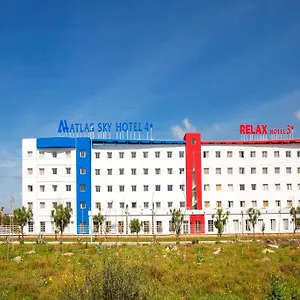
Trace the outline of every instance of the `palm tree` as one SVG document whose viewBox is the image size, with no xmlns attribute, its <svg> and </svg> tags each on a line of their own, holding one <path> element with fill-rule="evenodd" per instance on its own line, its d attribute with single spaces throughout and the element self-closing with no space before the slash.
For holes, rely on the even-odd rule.
<svg viewBox="0 0 300 300">
<path fill-rule="evenodd" d="M 94 215 L 93 218 L 93 223 L 95 224 L 97 233 L 99 232 L 99 227 L 103 228 L 102 227 L 102 225 L 104 221 L 104 216 L 100 213 L 97 214 L 99 215 Z"/>
<path fill-rule="evenodd" d="M 300 207 L 298 206 L 297 208 L 293 207 L 290 210 L 290 214 L 292 217 L 292 221 L 294 224 L 294 235 L 296 231 L 300 225 Z"/>
<path fill-rule="evenodd" d="M 213 214 L 212 217 L 214 220 L 214 225 L 218 231 L 218 235 L 221 236 L 224 230 L 226 223 L 227 223 L 229 214 L 230 214 L 228 210 L 226 213 L 223 213 L 223 209 L 218 209 L 216 213 L 217 214 Z"/>
<path fill-rule="evenodd" d="M 4 207 L 2 206 L 0 210 L 0 217 L 1 221 L 0 224 L 3 225 L 3 219 L 4 211 Z"/>
<path fill-rule="evenodd" d="M 258 218 L 261 214 L 260 210 L 253 208 L 249 208 L 248 213 L 249 218 L 249 222 L 251 223 L 253 230 L 253 239 L 255 235 L 255 226 L 258 220 Z"/>
</svg>

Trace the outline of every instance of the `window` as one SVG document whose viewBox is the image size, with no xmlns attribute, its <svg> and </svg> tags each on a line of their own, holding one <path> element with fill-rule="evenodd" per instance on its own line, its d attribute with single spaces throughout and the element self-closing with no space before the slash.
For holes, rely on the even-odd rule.
<svg viewBox="0 0 300 300">
<path fill-rule="evenodd" d="M 148 175 L 148 168 L 144 168 L 143 171 L 144 175 Z"/>
<path fill-rule="evenodd" d="M 112 209 L 112 205 L 113 203 L 112 202 L 108 202 L 107 204 L 107 208 Z"/>
<path fill-rule="evenodd" d="M 131 175 L 136 175 L 136 169 L 134 168 L 132 169 L 131 170 Z"/>
<path fill-rule="evenodd" d="M 149 190 L 149 186 L 148 185 L 144 185 L 144 192 L 148 192 Z"/>
<path fill-rule="evenodd" d="M 168 191 L 172 191 L 173 189 L 173 185 L 168 185 L 167 188 Z"/>
<path fill-rule="evenodd" d="M 280 184 L 275 184 L 275 188 L 276 190 L 280 190 L 281 189 Z"/>
<path fill-rule="evenodd" d="M 221 173 L 221 168 L 216 168 L 216 174 L 220 175 Z"/>
<path fill-rule="evenodd" d="M 287 190 L 292 190 L 292 184 L 287 184 Z"/>
<path fill-rule="evenodd" d="M 28 232 L 33 232 L 33 222 L 28 222 Z"/>
<path fill-rule="evenodd" d="M 100 159 L 100 152 L 95 152 L 95 157 L 96 159 Z"/>
<path fill-rule="evenodd" d="M 196 232 L 200 232 L 201 226 L 200 225 L 200 221 L 198 220 L 196 220 Z"/>
<path fill-rule="evenodd" d="M 280 174 L 280 167 L 275 167 L 274 170 L 275 175 L 276 174 Z"/>
<path fill-rule="evenodd" d="M 217 201 L 216 204 L 217 208 L 221 208 L 222 206 L 222 202 L 221 201 Z"/>
<path fill-rule="evenodd" d="M 96 202 L 95 204 L 95 208 L 99 210 L 101 210 L 101 203 L 100 202 Z"/>
<path fill-rule="evenodd" d="M 168 175 L 172 175 L 173 171 L 173 169 L 172 168 L 168 168 L 167 171 L 168 171 Z"/>
<path fill-rule="evenodd" d="M 143 152 L 143 156 L 144 158 L 148 158 L 148 152 Z"/>
<path fill-rule="evenodd" d="M 286 174 L 291 174 L 291 167 L 286 167 Z"/>
<path fill-rule="evenodd" d="M 279 200 L 275 200 L 275 206 L 277 207 L 281 207 L 281 201 Z"/>
<path fill-rule="evenodd" d="M 213 228 L 214 224 L 213 226 L 213 220 L 208 220 L 208 232 L 213 232 Z"/>
<path fill-rule="evenodd" d="M 155 185 L 155 191 L 160 191 L 160 185 Z"/>
<path fill-rule="evenodd" d="M 257 157 L 256 156 L 256 152 L 255 151 L 251 151 L 250 153 L 250 157 L 253 158 Z"/>
<path fill-rule="evenodd" d="M 33 151 L 27 151 L 27 157 L 33 157 Z"/>
<path fill-rule="evenodd" d="M 46 231 L 46 226 L 45 222 L 40 222 L 40 231 L 41 233 Z"/>
<path fill-rule="evenodd" d="M 100 169 L 95 169 L 95 175 L 98 176 L 100 175 Z"/>
<path fill-rule="evenodd" d="M 204 151 L 203 153 L 203 157 L 206 158 L 210 157 L 209 156 L 209 151 Z"/>
<path fill-rule="evenodd" d="M 55 152 L 52 152 L 52 156 L 53 158 L 57 158 L 57 152 L 53 151 Z"/>
<path fill-rule="evenodd" d="M 179 158 L 183 158 L 184 156 L 184 151 L 179 151 Z"/>
<path fill-rule="evenodd" d="M 161 208 L 161 202 L 156 202 L 156 208 Z"/>
<path fill-rule="evenodd" d="M 155 153 L 155 158 L 160 158 L 160 153 L 161 152 L 157 151 Z"/>
<path fill-rule="evenodd" d="M 52 185 L 52 191 L 55 192 L 57 191 L 57 185 Z"/>
<path fill-rule="evenodd" d="M 45 169 L 43 168 L 39 168 L 39 173 L 40 175 L 44 175 L 45 173 Z"/>
<path fill-rule="evenodd" d="M 279 158 L 280 157 L 279 152 L 280 151 L 274 151 L 274 156 L 275 158 Z"/>
<path fill-rule="evenodd" d="M 204 184 L 204 191 L 209 191 L 210 189 L 210 185 L 208 184 Z"/>
<path fill-rule="evenodd" d="M 107 158 L 110 159 L 112 158 L 112 152 L 107 152 Z"/>
<path fill-rule="evenodd" d="M 125 190 L 125 186 L 124 185 L 120 185 L 119 187 L 119 191 L 122 192 L 126 191 Z"/>
<path fill-rule="evenodd" d="M 130 203 L 132 204 L 132 208 L 137 208 L 137 203 L 135 202 Z"/>
<path fill-rule="evenodd" d="M 271 231 L 275 231 L 276 229 L 276 220 L 274 219 L 269 220 L 271 221 Z"/>
<path fill-rule="evenodd" d="M 85 150 L 81 150 L 80 153 L 80 157 L 82 158 L 86 157 L 86 151 Z"/>
<path fill-rule="evenodd" d="M 69 167 L 67 168 L 66 169 L 66 174 L 69 175 L 71 174 L 71 168 Z"/>
<path fill-rule="evenodd" d="M 287 158 L 291 158 L 291 151 L 286 151 L 286 156 Z"/>
<path fill-rule="evenodd" d="M 250 231 L 252 229 L 250 228 L 251 222 L 250 224 L 249 220 L 245 220 L 245 229 L 246 231 Z"/>
<path fill-rule="evenodd" d="M 162 172 L 161 171 L 160 168 L 156 168 L 155 170 L 155 174 L 158 175 Z"/>
<path fill-rule="evenodd" d="M 44 153 L 45 155 L 44 151 L 39 151 L 39 156 L 40 158 L 44 158 Z"/>
<path fill-rule="evenodd" d="M 111 221 L 106 221 L 105 225 L 106 223 L 105 231 L 106 229 L 106 233 L 112 232 L 111 231 Z"/>
<path fill-rule="evenodd" d="M 215 152 L 216 158 L 220 158 L 221 156 L 221 152 L 219 151 L 217 151 Z"/>
<path fill-rule="evenodd" d="M 253 209 L 255 207 L 257 207 L 257 201 L 256 200 L 252 200 L 252 205 Z"/>
<path fill-rule="evenodd" d="M 292 207 L 292 200 L 287 200 L 287 207 L 290 207 L 288 208 Z"/>
<path fill-rule="evenodd" d="M 173 206 L 173 202 L 168 202 L 168 208 L 172 208 Z"/>
<path fill-rule="evenodd" d="M 119 175 L 124 175 L 124 168 L 120 168 L 119 171 Z"/>
<path fill-rule="evenodd" d="M 149 202 L 144 202 L 144 208 L 147 209 L 149 208 Z"/>
<path fill-rule="evenodd" d="M 300 184 L 298 184 L 298 190 L 300 190 Z M 299 205 L 298 204 L 298 206 L 299 206 Z"/>
<path fill-rule="evenodd" d="M 210 201 L 205 201 L 204 204 L 205 209 L 206 208 L 210 208 Z"/>
<path fill-rule="evenodd" d="M 227 151 L 227 158 L 232 158 L 233 154 L 232 156 L 232 151 Z"/>
<path fill-rule="evenodd" d="M 45 192 L 45 185 L 40 185 L 40 192 Z"/>
<path fill-rule="evenodd" d="M 229 175 L 233 174 L 233 168 L 227 168 L 227 174 L 231 174 Z"/>
<path fill-rule="evenodd" d="M 228 189 L 229 191 L 233 191 L 233 184 L 228 184 Z"/>
<path fill-rule="evenodd" d="M 245 174 L 245 168 L 241 167 L 239 169 L 239 174 Z"/>
<path fill-rule="evenodd" d="M 52 168 L 52 173 L 53 175 L 57 175 L 57 168 Z"/>
<path fill-rule="evenodd" d="M 167 152 L 167 157 L 170 158 L 172 158 L 172 152 L 170 151 Z"/>
<path fill-rule="evenodd" d="M 180 184 L 179 188 L 181 191 L 185 191 L 185 185 L 184 184 Z"/>
<path fill-rule="evenodd" d="M 263 167 L 262 170 L 263 175 L 264 174 L 268 174 L 268 168 L 267 167 Z"/>
<path fill-rule="evenodd" d="M 156 221 L 157 233 L 162 233 L 162 221 Z"/>
<path fill-rule="evenodd" d="M 267 158 L 267 151 L 262 151 L 262 156 L 263 158 Z"/>
<path fill-rule="evenodd" d="M 110 192 L 112 192 L 112 185 L 108 185 L 107 187 L 107 191 Z"/>
<path fill-rule="evenodd" d="M 122 159 L 124 158 L 124 152 L 119 152 L 119 158 Z"/>
<path fill-rule="evenodd" d="M 107 169 L 107 173 L 108 175 L 112 175 L 112 169 Z"/>
<path fill-rule="evenodd" d="M 71 185 L 66 185 L 66 191 L 69 191 L 67 192 L 71 191 Z"/>
<path fill-rule="evenodd" d="M 300 167 L 297 168 L 297 173 L 300 174 Z"/>
<path fill-rule="evenodd" d="M 265 208 L 269 206 L 269 201 L 267 200 L 263 200 L 263 207 Z"/>
<path fill-rule="evenodd" d="M 222 189 L 222 188 L 221 184 L 216 184 L 216 191 L 221 191 Z"/>
<path fill-rule="evenodd" d="M 253 167 L 251 169 L 251 174 L 256 174 L 256 169 L 257 168 Z"/>
<path fill-rule="evenodd" d="M 45 207 L 45 202 L 40 202 L 40 209 L 44 209 Z"/>
<path fill-rule="evenodd" d="M 239 156 L 240 158 L 244 158 L 244 151 L 239 151 Z"/>
<path fill-rule="evenodd" d="M 144 233 L 149 233 L 150 231 L 150 222 L 148 221 L 144 221 L 143 225 L 143 229 Z"/>
<path fill-rule="evenodd" d="M 33 202 L 28 202 L 28 207 L 29 209 L 33 209 Z"/>
<path fill-rule="evenodd" d="M 118 221 L 118 230 L 121 235 L 124 231 L 124 221 Z"/>
<path fill-rule="evenodd" d="M 95 188 L 96 192 L 100 192 L 101 190 L 101 186 L 100 185 L 96 185 Z"/>
<path fill-rule="evenodd" d="M 268 184 L 263 184 L 263 190 L 266 191 L 268 190 Z"/>
<path fill-rule="evenodd" d="M 136 192 L 137 188 L 137 186 L 136 185 L 132 185 L 132 192 Z"/>
<path fill-rule="evenodd" d="M 237 232 L 239 232 L 239 220 L 235 219 L 234 218 L 233 223 L 234 231 Z"/>
<path fill-rule="evenodd" d="M 228 207 L 231 208 L 233 207 L 233 201 L 228 201 Z"/>
<path fill-rule="evenodd" d="M 33 186 L 32 185 L 28 185 L 27 188 L 28 188 L 28 192 L 32 192 L 33 190 Z"/>
<path fill-rule="evenodd" d="M 300 151 L 297 151 L 297 156 L 299 159 L 300 155 Z"/>
<path fill-rule="evenodd" d="M 80 174 L 82 175 L 86 174 L 86 168 L 80 168 Z"/>
<path fill-rule="evenodd" d="M 136 158 L 136 152 L 131 152 L 131 158 Z"/>
<path fill-rule="evenodd" d="M 240 201 L 240 207 L 245 207 L 245 201 L 241 200 L 243 201 Z"/>
<path fill-rule="evenodd" d="M 290 230 L 289 229 L 289 224 L 288 219 L 283 219 L 284 229 L 286 231 Z"/>
<path fill-rule="evenodd" d="M 33 169 L 32 168 L 28 168 L 27 171 L 28 175 L 32 175 L 33 173 Z"/>
<path fill-rule="evenodd" d="M 256 190 L 256 184 L 251 184 L 251 190 Z"/>
<path fill-rule="evenodd" d="M 185 203 L 186 202 L 182 201 L 180 203 L 180 208 L 184 208 L 185 207 Z"/>
<path fill-rule="evenodd" d="M 53 208 L 56 208 L 57 206 L 57 202 L 53 202 L 52 204 Z"/>
<path fill-rule="evenodd" d="M 80 184 L 80 192 L 85 192 L 86 190 L 86 185 L 84 184 Z"/>
<path fill-rule="evenodd" d="M 122 210 L 125 206 L 125 203 L 124 202 L 120 202 L 119 205 Z"/>
<path fill-rule="evenodd" d="M 179 174 L 184 174 L 184 168 L 179 168 Z M 299 169 L 300 169 L 300 168 L 299 167 Z"/>
<path fill-rule="evenodd" d="M 209 174 L 209 168 L 204 168 L 204 174 Z"/>
<path fill-rule="evenodd" d="M 245 184 L 240 184 L 240 191 L 245 191 Z"/>
</svg>

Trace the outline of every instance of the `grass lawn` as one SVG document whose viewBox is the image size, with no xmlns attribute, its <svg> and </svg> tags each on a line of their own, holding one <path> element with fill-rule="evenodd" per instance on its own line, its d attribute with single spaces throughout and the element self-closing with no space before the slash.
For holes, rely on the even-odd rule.
<svg viewBox="0 0 300 300">
<path fill-rule="evenodd" d="M 300 243 L 284 240 L 275 240 L 279 247 L 275 248 L 271 247 L 265 242 L 214 244 L 199 244 L 170 246 L 164 245 L 143 245 L 131 246 L 127 245 L 108 247 L 97 244 L 90 245 L 85 243 L 63 245 L 63 256 L 61 245 L 39 244 L 21 244 L 9 245 L 10 252 L 8 253 L 8 245 L 0 244 L 0 299 L 54 299 L 63 298 L 64 291 L 69 290 L 71 294 L 78 294 L 72 299 L 93 299 L 85 296 L 80 297 L 79 289 L 82 293 L 90 293 L 89 279 L 83 288 L 80 284 L 87 274 L 98 276 L 96 280 L 99 284 L 103 283 L 103 277 L 101 271 L 104 257 L 109 260 L 119 262 L 123 269 L 138 273 L 136 281 L 128 284 L 137 284 L 139 289 L 147 294 L 149 299 L 265 299 L 272 286 L 273 292 L 293 294 L 295 299 L 300 299 Z M 281 281 L 274 281 L 270 283 L 271 275 L 279 276 Z M 74 284 L 77 280 L 80 288 L 75 291 Z M 21 261 L 17 262 L 11 259 L 21 256 Z M 263 253 L 266 248 L 275 253 Z"/>
</svg>

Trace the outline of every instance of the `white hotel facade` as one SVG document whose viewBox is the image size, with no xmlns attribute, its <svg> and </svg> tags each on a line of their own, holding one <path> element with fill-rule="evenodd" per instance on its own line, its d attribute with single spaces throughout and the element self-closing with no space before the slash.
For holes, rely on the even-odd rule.
<svg viewBox="0 0 300 300">
<path fill-rule="evenodd" d="M 84 137 L 61 137 L 30 139 L 22 139 L 22 204 L 26 207 L 31 207 L 33 211 L 33 221 L 26 228 L 27 234 L 54 234 L 50 211 L 59 203 L 71 206 L 73 211 L 71 222 L 65 232 L 71 234 L 88 234 L 92 217 L 100 212 L 106 218 L 101 231 L 110 234 L 130 234 L 129 221 L 135 217 L 144 222 L 141 234 L 171 234 L 169 224 L 171 217 L 170 209 L 180 208 L 185 216 L 183 231 L 190 234 L 217 234 L 213 224 L 212 216 L 218 208 L 231 212 L 224 233 L 239 234 L 250 232 L 247 211 L 250 207 L 258 208 L 261 212 L 255 232 L 261 232 L 264 223 L 266 233 L 286 233 L 293 232 L 293 226 L 289 212 L 292 206 L 300 206 L 300 139 L 251 141 L 206 141 L 201 139 L 200 133 L 187 133 L 182 141 L 95 139 Z"/>
</svg>

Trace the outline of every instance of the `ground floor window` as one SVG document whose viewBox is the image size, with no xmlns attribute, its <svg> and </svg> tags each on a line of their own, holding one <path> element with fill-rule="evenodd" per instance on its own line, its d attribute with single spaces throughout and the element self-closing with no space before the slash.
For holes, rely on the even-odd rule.
<svg viewBox="0 0 300 300">
<path fill-rule="evenodd" d="M 149 233 L 150 229 L 150 222 L 148 221 L 144 221 L 143 225 L 144 229 L 143 227 L 144 233 Z"/>
<path fill-rule="evenodd" d="M 118 221 L 118 230 L 120 234 L 123 234 L 124 232 L 124 221 Z"/>
<path fill-rule="evenodd" d="M 233 220 L 233 226 L 234 224 L 233 228 L 234 226 L 234 232 L 239 232 L 239 221 L 240 220 L 237 219 Z"/>
<path fill-rule="evenodd" d="M 251 222 L 250 224 L 249 220 L 245 220 L 245 223 L 246 227 L 245 225 L 246 231 L 250 231 L 251 229 Z"/>
<path fill-rule="evenodd" d="M 276 229 L 276 220 L 274 219 L 269 220 L 271 221 L 271 231 L 275 231 Z"/>
<path fill-rule="evenodd" d="M 46 226 L 45 222 L 40 222 L 40 232 L 45 232 L 46 230 Z"/>
<path fill-rule="evenodd" d="M 111 231 L 111 221 L 106 221 L 106 233 L 110 233 Z"/>
<path fill-rule="evenodd" d="M 188 221 L 185 220 L 183 224 L 183 232 L 184 234 L 188 234 L 189 229 L 188 228 Z"/>
<path fill-rule="evenodd" d="M 86 226 L 87 228 L 86 222 L 81 222 L 80 225 L 80 233 L 85 233 L 86 231 Z"/>
<path fill-rule="evenodd" d="M 28 232 L 33 232 L 33 222 L 28 222 Z"/>
<path fill-rule="evenodd" d="M 162 233 L 162 221 L 157 221 L 156 223 L 157 227 L 156 225 L 157 229 L 157 233 Z"/>
<path fill-rule="evenodd" d="M 200 232 L 201 228 L 201 225 L 199 220 L 196 220 L 196 232 Z"/>
<path fill-rule="evenodd" d="M 213 232 L 213 220 L 208 220 L 208 232 Z"/>
<path fill-rule="evenodd" d="M 289 229 L 289 222 L 288 221 L 290 220 L 286 219 L 283 219 L 284 229 L 286 231 L 290 230 Z"/>
</svg>

